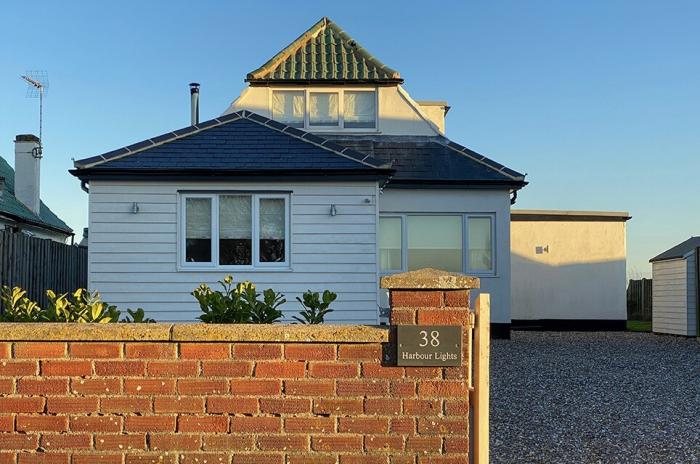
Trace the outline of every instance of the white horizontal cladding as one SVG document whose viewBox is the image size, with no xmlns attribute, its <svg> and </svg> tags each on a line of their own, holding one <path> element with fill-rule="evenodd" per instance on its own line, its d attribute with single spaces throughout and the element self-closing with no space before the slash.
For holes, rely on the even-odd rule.
<svg viewBox="0 0 700 464">
<path fill-rule="evenodd" d="M 89 287 L 101 292 L 105 300 L 123 309 L 141 307 L 158 320 L 179 321 L 194 320 L 201 312 L 190 292 L 203 282 L 215 289 L 226 274 L 233 274 L 236 281 L 251 280 L 261 289 L 271 288 L 285 295 L 287 302 L 282 309 L 291 317 L 301 308 L 295 298 L 307 290 L 317 291 L 330 290 L 338 294 L 332 319 L 337 322 L 374 323 L 378 321 L 376 238 L 377 216 L 377 184 L 373 182 L 300 182 L 296 183 L 164 182 L 92 181 L 90 186 Z M 290 197 L 290 266 L 282 269 L 229 270 L 196 268 L 186 269 L 178 266 L 178 211 L 179 193 L 236 191 L 288 193 Z M 331 205 L 335 205 L 336 216 L 331 216 Z"/>
<path fill-rule="evenodd" d="M 653 300 L 652 327 L 653 331 L 659 333 L 666 333 L 687 336 L 694 332 L 689 325 L 688 310 L 688 299 L 687 262 L 683 259 L 670 260 L 652 263 L 652 296 Z"/>
</svg>

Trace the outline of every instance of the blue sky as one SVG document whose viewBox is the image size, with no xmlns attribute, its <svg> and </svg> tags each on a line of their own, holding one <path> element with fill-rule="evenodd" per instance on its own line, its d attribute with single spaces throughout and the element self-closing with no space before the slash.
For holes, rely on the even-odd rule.
<svg viewBox="0 0 700 464">
<path fill-rule="evenodd" d="M 648 258 L 700 231 L 697 197 L 700 161 L 700 1 L 584 1 L 339 2 L 315 1 L 299 2 L 123 1 L 115 2 L 3 2 L 3 26 L 0 30 L 0 154 L 13 163 L 13 136 L 38 130 L 38 101 L 25 98 L 25 85 L 18 76 L 30 69 L 48 70 L 51 88 L 45 105 L 42 198 L 78 232 L 87 222 L 87 196 L 68 172 L 72 159 L 91 156 L 189 124 L 188 81 L 200 81 L 202 120 L 219 115 L 244 87 L 243 78 L 324 15 L 331 17 L 379 59 L 401 72 L 407 90 L 417 99 L 446 99 L 452 107 L 447 120 L 447 134 L 454 140 L 528 175 L 529 185 L 520 194 L 516 207 L 546 209 L 628 210 L 634 218 L 628 223 L 628 274 L 633 277 L 649 274 Z"/>
</svg>

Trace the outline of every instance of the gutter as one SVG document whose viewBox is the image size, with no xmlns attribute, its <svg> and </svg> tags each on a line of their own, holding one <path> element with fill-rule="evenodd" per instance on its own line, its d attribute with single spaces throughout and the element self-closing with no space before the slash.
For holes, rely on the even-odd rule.
<svg viewBox="0 0 700 464">
<path fill-rule="evenodd" d="M 18 225 L 24 224 L 43 229 L 61 233 L 67 236 L 74 236 L 74 232 L 70 229 L 66 230 L 44 223 L 24 218 L 10 213 L 4 212 L 0 212 L 0 216 L 8 219 Z"/>
</svg>

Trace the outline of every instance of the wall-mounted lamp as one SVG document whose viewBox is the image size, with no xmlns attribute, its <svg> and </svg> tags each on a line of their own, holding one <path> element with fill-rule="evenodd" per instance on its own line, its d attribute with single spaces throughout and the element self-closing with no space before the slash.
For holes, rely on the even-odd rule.
<svg viewBox="0 0 700 464">
<path fill-rule="evenodd" d="M 132 212 L 134 214 L 138 213 L 140 209 L 138 203 L 134 202 L 132 205 L 131 213 Z"/>
<path fill-rule="evenodd" d="M 337 214 L 337 209 L 335 204 L 332 204 L 330 207 L 330 216 L 336 216 Z"/>
</svg>

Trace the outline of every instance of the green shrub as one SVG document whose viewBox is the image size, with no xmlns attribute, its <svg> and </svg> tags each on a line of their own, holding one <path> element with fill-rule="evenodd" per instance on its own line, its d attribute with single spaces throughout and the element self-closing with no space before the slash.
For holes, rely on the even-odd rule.
<svg viewBox="0 0 700 464">
<path fill-rule="evenodd" d="M 4 305 L 4 310 L 0 315 L 0 322 L 35 322 L 39 320 L 41 309 L 37 304 L 26 297 L 26 291 L 18 287 L 11 288 L 7 286 L 3 286 L 0 290 L 0 301 Z"/>
<path fill-rule="evenodd" d="M 320 324 L 324 322 L 325 315 L 334 311 L 329 307 L 337 297 L 335 293 L 325 290 L 321 296 L 318 292 L 313 292 L 309 290 L 303 294 L 303 299 L 298 297 L 296 299 L 304 308 L 304 310 L 300 311 L 301 318 L 294 316 L 294 319 L 303 324 Z"/>
<path fill-rule="evenodd" d="M 152 319 L 146 318 L 144 310 L 140 308 L 134 311 L 127 309 L 129 315 L 120 321 L 119 319 L 121 312 L 114 306 L 102 301 L 99 292 L 91 293 L 84 289 L 78 289 L 72 293 L 67 293 L 59 295 L 52 290 L 46 291 L 49 302 L 48 307 L 43 309 L 35 302 L 26 297 L 26 291 L 18 287 L 10 288 L 4 285 L 0 290 L 0 300 L 3 304 L 4 310 L 0 315 L 0 322 L 75 322 L 79 323 L 156 322 Z"/>
<path fill-rule="evenodd" d="M 223 280 L 218 282 L 222 286 L 223 291 L 214 291 L 207 284 L 202 284 L 191 293 L 197 300 L 203 313 L 198 317 L 202 322 L 209 323 L 275 323 L 284 315 L 278 308 L 286 301 L 283 296 L 270 289 L 264 290 L 262 300 L 254 284 L 246 281 L 234 285 L 232 276 L 228 275 Z"/>
</svg>

